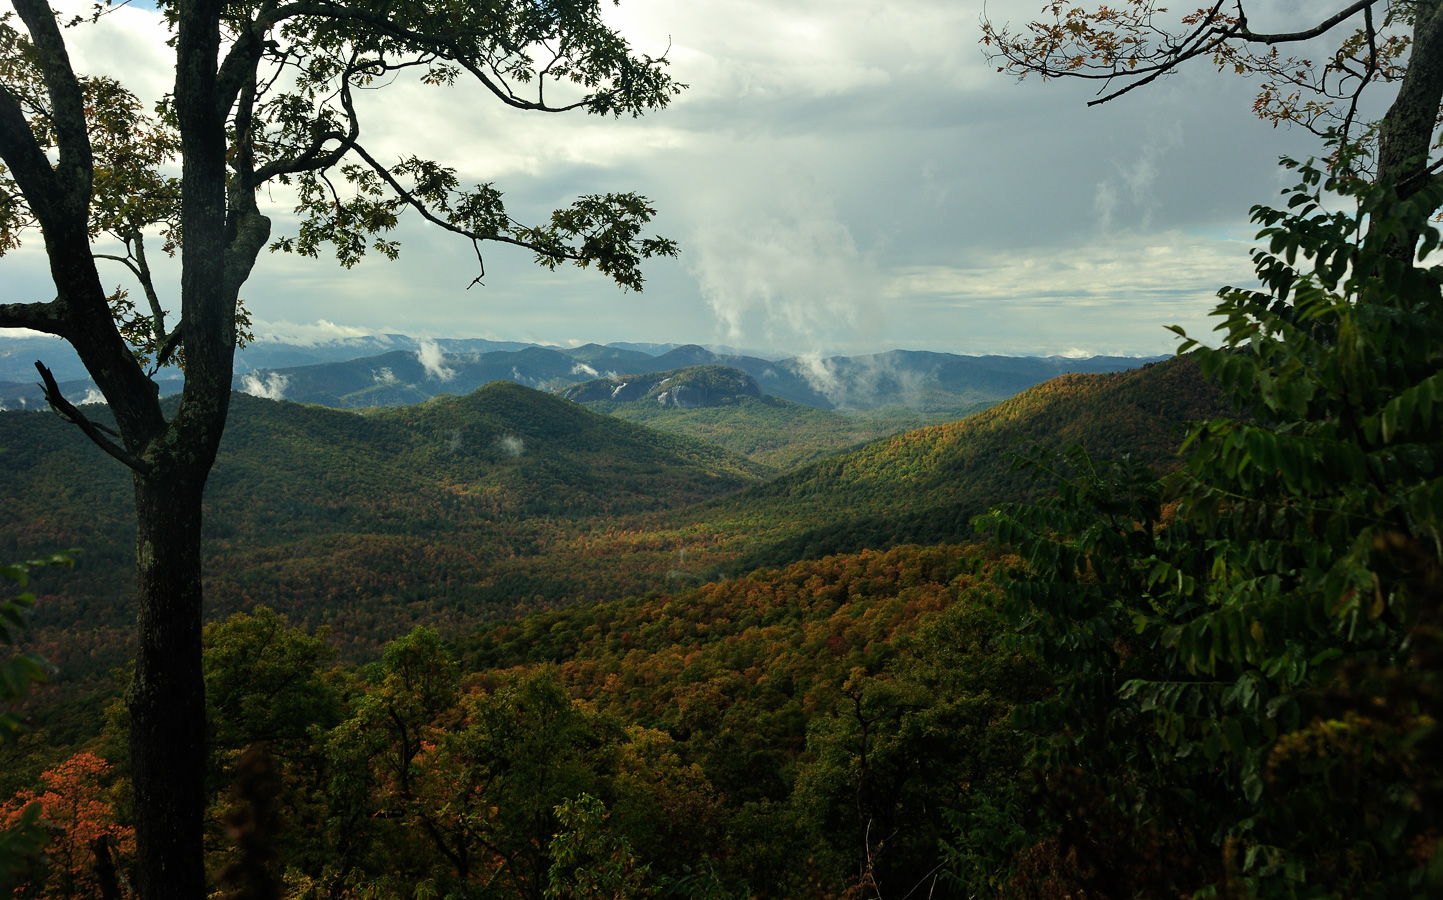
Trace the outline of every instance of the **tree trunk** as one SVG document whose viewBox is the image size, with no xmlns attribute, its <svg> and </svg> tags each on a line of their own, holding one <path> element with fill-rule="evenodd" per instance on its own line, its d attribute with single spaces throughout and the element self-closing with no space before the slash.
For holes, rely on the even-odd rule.
<svg viewBox="0 0 1443 900">
<path fill-rule="evenodd" d="M 129 702 L 131 721 L 130 739 L 137 848 L 137 889 L 142 900 L 199 900 L 207 895 L 203 856 L 205 702 L 201 662 L 201 503 L 209 460 L 148 476 L 136 475 L 138 623 L 139 644 Z"/>
<path fill-rule="evenodd" d="M 1407 70 L 1394 102 L 1380 122 L 1379 139 L 1378 176 L 1380 180 L 1396 180 L 1401 195 L 1410 196 L 1427 185 L 1428 159 L 1443 93 L 1443 3 L 1438 0 L 1422 0 L 1416 5 L 1412 48 Z"/>
</svg>

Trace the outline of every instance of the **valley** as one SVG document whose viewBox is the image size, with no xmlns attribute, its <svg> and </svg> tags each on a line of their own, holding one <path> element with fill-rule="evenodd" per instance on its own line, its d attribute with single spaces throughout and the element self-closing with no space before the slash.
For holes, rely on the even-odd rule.
<svg viewBox="0 0 1443 900">
<path fill-rule="evenodd" d="M 1192 367 L 1173 361 L 1119 374 L 1067 375 L 955 423 L 928 426 L 780 471 L 755 459 L 779 459 L 775 450 L 741 454 L 701 439 L 707 430 L 693 425 L 654 430 L 512 382 L 494 382 L 463 397 L 442 395 L 422 404 L 357 412 L 235 395 L 229 425 L 206 492 L 206 614 L 212 618 L 265 605 L 308 627 L 328 626 L 333 644 L 348 658 L 362 659 L 418 623 L 459 635 L 478 625 L 532 612 L 666 591 L 831 554 L 973 540 L 970 519 L 995 504 L 1034 496 L 1032 482 L 1011 470 L 1010 454 L 1031 445 L 1082 442 L 1103 455 L 1128 448 L 1154 466 L 1168 467 L 1183 423 L 1219 413 L 1218 400 Z M 105 680 L 128 656 L 133 618 L 129 586 L 134 538 L 128 476 L 73 427 L 48 414 L 0 412 L 0 445 L 7 448 L 0 489 L 12 514 L 0 528 L 0 546 L 16 559 L 71 546 L 79 550 L 77 567 L 47 589 L 34 619 L 33 645 L 65 673 L 48 691 L 57 698 L 80 696 Z M 652 415 L 709 416 L 737 439 L 762 443 L 768 434 L 786 434 L 792 457 L 816 458 L 828 438 L 853 446 L 873 435 L 839 413 L 747 393 L 738 402 L 684 409 L 644 406 Z"/>
<path fill-rule="evenodd" d="M 207 767 L 212 817 L 220 817 L 263 737 L 286 823 L 271 837 L 295 897 L 362 884 L 373 895 L 401 898 L 414 884 L 484 885 L 488 896 L 525 898 L 557 880 L 567 841 L 599 841 L 612 896 L 830 898 L 865 884 L 880 897 L 925 888 L 933 897 L 972 897 L 981 878 L 1009 897 L 1039 877 L 1086 885 L 1091 869 L 1071 867 L 1050 822 L 1068 822 L 1083 802 L 1062 782 L 1036 783 L 1048 753 L 1069 753 L 1071 730 L 1109 724 L 1107 751 L 1158 752 L 1134 705 L 1114 711 L 1116 689 L 1096 690 L 1091 629 L 1103 636 L 1107 665 L 1144 678 L 1168 674 L 1156 651 L 1188 577 L 1171 573 L 1200 547 L 1183 525 L 1164 522 L 1163 485 L 1191 483 L 1209 457 L 1178 454 L 1190 427 L 1250 428 L 1215 380 L 1190 356 L 1109 372 L 1065 373 L 958 418 L 907 407 L 839 411 L 775 397 L 745 370 L 713 363 L 581 381 L 554 394 L 505 379 L 411 404 L 347 409 L 237 394 L 206 494 L 204 658 L 212 734 Z M 11 514 L 0 526 L 0 546 L 14 559 L 77 547 L 73 570 L 35 570 L 36 606 L 24 643 L 57 667 L 24 708 L 34 734 L 0 750 L 0 816 L 14 816 L 34 783 L 109 799 L 125 783 L 124 704 L 132 642 L 133 511 L 125 472 L 72 426 L 49 414 L 0 412 L 0 489 Z M 1123 829 L 1070 839 L 1145 885 L 1153 870 L 1133 849 L 1157 835 Z M 1165 876 L 1206 884 L 1219 870 L 1204 857 Z M 1132 763 L 1109 761 L 1096 777 L 1130 784 Z M 1228 794 L 1206 767 L 1183 776 Z M 217 839 L 207 858 L 218 867 L 230 851 Z M 102 798 L 107 822 L 124 807 Z M 484 883 L 465 860 L 485 860 Z"/>
</svg>

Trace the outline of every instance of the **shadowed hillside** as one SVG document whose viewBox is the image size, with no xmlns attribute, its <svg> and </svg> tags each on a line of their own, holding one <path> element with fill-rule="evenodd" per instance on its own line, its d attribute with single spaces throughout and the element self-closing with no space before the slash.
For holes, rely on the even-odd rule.
<svg viewBox="0 0 1443 900">
<path fill-rule="evenodd" d="M 619 598 L 832 553 L 969 539 L 971 516 L 996 502 L 1027 497 L 1033 486 L 1010 468 L 1009 452 L 1030 442 L 1083 443 L 1099 457 L 1126 452 L 1161 466 L 1170 464 L 1180 423 L 1216 413 L 1216 397 L 1189 363 L 1169 362 L 1122 374 L 1064 376 L 968 419 L 898 435 L 757 485 L 766 470 L 715 447 L 642 428 L 513 384 L 494 384 L 471 395 L 366 415 L 238 397 L 208 494 L 207 577 L 210 614 L 266 603 L 302 622 L 332 625 L 334 642 L 346 653 L 366 653 L 420 621 L 445 629 L 585 601 Z M 122 469 L 53 415 L 0 414 L 0 444 L 8 448 L 0 483 L 11 516 L 0 528 L 0 543 L 13 557 L 68 546 L 84 550 L 75 572 L 46 576 L 45 601 L 37 615 L 39 649 L 78 674 L 100 675 L 121 661 L 129 634 L 133 536 L 128 483 Z"/>
<path fill-rule="evenodd" d="M 514 384 L 496 383 L 463 398 L 448 397 L 368 416 L 235 395 L 228 429 L 207 492 L 207 599 L 211 614 L 266 602 L 305 620 L 333 622 L 342 640 L 368 646 L 421 617 L 482 617 L 533 602 L 536 592 L 496 585 L 509 561 L 534 556 L 577 523 L 685 506 L 755 482 L 769 471 L 710 445 L 654 432 Z M 73 546 L 82 550 L 76 570 L 52 580 L 35 615 L 37 647 L 56 662 L 99 674 L 120 663 L 130 634 L 134 535 L 129 476 L 71 426 L 50 414 L 0 413 L 0 447 L 6 447 L 0 485 L 8 516 L 0 526 L 0 546 L 10 559 Z M 552 590 L 575 590 L 569 578 Z"/>
<path fill-rule="evenodd" d="M 1011 471 L 1014 453 L 1039 443 L 1053 448 L 1082 443 L 1099 460 L 1126 454 L 1160 469 L 1174 466 L 1183 423 L 1212 417 L 1224 411 L 1215 388 L 1205 383 L 1192 362 L 1173 360 L 1122 373 L 1064 375 L 987 410 L 953 423 L 914 430 L 810 465 L 732 497 L 710 503 L 679 517 L 675 528 L 683 533 L 703 525 L 715 536 L 706 560 L 732 573 L 860 549 L 966 540 L 972 535 L 970 519 L 993 504 L 1032 497 L 1037 489 L 1025 473 Z"/>
<path fill-rule="evenodd" d="M 617 376 L 585 382 L 561 391 L 559 395 L 597 411 L 662 431 L 706 441 L 778 470 L 786 470 L 881 438 L 941 420 L 902 408 L 843 414 L 763 394 L 756 380 L 740 370 L 724 366 L 705 365 L 645 375 Z"/>
</svg>

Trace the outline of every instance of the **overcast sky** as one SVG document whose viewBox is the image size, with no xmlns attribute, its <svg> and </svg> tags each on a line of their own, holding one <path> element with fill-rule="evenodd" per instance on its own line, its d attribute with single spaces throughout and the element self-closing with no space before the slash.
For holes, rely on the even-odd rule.
<svg viewBox="0 0 1443 900">
<path fill-rule="evenodd" d="M 661 210 L 654 228 L 682 243 L 680 258 L 649 263 L 644 293 L 623 293 L 592 271 L 537 269 L 524 251 L 491 247 L 485 286 L 465 289 L 477 272 L 469 244 L 413 223 L 400 229 L 404 249 L 398 263 L 374 258 L 347 272 L 330 260 L 265 254 L 242 294 L 262 334 L 316 339 L 333 333 L 391 331 L 421 336 L 470 336 L 551 343 L 633 341 L 718 343 L 794 353 L 849 354 L 899 348 L 978 354 L 1156 354 L 1174 349 L 1167 323 L 1204 333 L 1217 287 L 1251 282 L 1249 206 L 1274 200 L 1288 180 L 1275 160 L 1319 150 L 1310 134 L 1274 129 L 1251 115 L 1253 83 L 1197 66 L 1104 107 L 1088 109 L 1085 85 L 1011 79 L 986 62 L 978 43 L 982 3 L 962 0 L 626 0 L 608 15 L 642 53 L 669 55 L 675 77 L 691 86 L 670 108 L 636 121 L 530 114 L 502 108 L 479 91 L 396 84 L 370 95 L 363 135 L 383 159 L 417 152 L 456 167 L 466 182 L 495 181 L 518 218 L 537 220 L 580 193 L 636 190 Z M 154 12 L 126 7 L 95 28 L 71 34 L 79 67 L 119 75 L 145 98 L 170 89 L 169 58 Z M 52 294 L 37 239 L 0 262 L 0 300 L 32 300 Z M 1038 13 L 1042 0 L 991 0 L 989 18 L 1020 23 Z M 277 235 L 295 227 L 283 203 L 271 208 Z M 1271 7 L 1280 18 L 1313 4 L 1278 0 Z"/>
</svg>

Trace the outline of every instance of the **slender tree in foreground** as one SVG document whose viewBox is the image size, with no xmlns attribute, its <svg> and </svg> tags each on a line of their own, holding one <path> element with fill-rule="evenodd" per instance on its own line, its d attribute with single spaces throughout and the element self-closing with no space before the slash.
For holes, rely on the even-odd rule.
<svg viewBox="0 0 1443 900">
<path fill-rule="evenodd" d="M 115 77 L 76 71 L 65 33 L 98 20 L 63 22 L 46 0 L 14 0 L 0 21 L 0 251 L 13 249 L 31 228 L 42 235 L 56 292 L 50 301 L 0 304 L 0 327 L 22 327 L 62 337 L 75 348 L 114 413 L 114 431 L 92 421 L 63 396 L 48 369 L 37 363 L 50 405 L 132 472 L 137 519 L 138 654 L 129 700 L 137 856 L 136 887 L 147 900 L 202 897 L 207 892 L 201 845 L 205 765 L 205 702 L 201 666 L 201 500 L 227 419 L 241 288 L 265 247 L 315 256 L 329 244 L 347 267 L 371 249 L 394 258 L 398 245 L 385 236 L 406 209 L 478 246 L 489 240 L 529 249 L 540 265 L 594 265 L 624 288 L 641 288 L 640 260 L 676 252 L 672 242 L 641 233 L 655 211 L 635 194 L 587 195 L 534 227 L 514 221 L 492 184 L 463 189 L 452 169 L 416 156 L 382 161 L 364 143 L 355 92 L 408 76 L 442 86 L 469 79 L 515 110 L 637 115 L 664 106 L 679 89 L 659 59 L 637 54 L 603 21 L 598 0 L 420 0 L 295 0 L 161 0 L 174 51 L 175 89 L 152 118 Z M 146 253 L 148 239 L 181 256 L 179 316 L 168 319 Z M 275 240 L 257 194 L 271 185 L 287 185 L 299 197 L 300 230 Z M 185 386 L 173 416 L 164 415 L 153 377 L 160 366 L 184 364 Z M 98 265 L 114 261 L 129 270 L 147 300 L 142 307 L 105 288 Z M 180 178 L 164 174 L 178 155 Z"/>
</svg>

